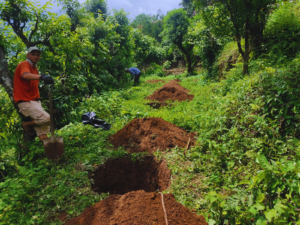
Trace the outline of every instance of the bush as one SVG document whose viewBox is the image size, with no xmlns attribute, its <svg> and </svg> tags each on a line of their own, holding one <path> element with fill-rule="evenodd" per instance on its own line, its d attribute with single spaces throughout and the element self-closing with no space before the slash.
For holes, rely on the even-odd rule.
<svg viewBox="0 0 300 225">
<path fill-rule="evenodd" d="M 292 3 L 286 2 L 280 7 L 274 11 L 269 20 L 266 27 L 264 38 L 261 48 L 256 51 L 255 55 L 259 56 L 266 57 L 271 61 L 279 63 L 287 61 L 296 56 L 296 55 L 300 50 L 300 3 Z"/>
</svg>

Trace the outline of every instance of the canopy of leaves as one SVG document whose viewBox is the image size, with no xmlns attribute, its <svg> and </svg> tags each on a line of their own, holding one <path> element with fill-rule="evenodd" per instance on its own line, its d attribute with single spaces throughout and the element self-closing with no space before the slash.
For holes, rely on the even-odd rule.
<svg viewBox="0 0 300 225">
<path fill-rule="evenodd" d="M 135 17 L 135 19 L 131 22 L 131 26 L 137 29 L 141 30 L 142 33 L 146 35 L 150 36 L 154 38 L 159 42 L 161 42 L 161 37 L 159 34 L 162 32 L 163 28 L 163 20 L 164 16 L 161 12 L 160 9 L 156 15 L 151 15 L 141 14 Z"/>
</svg>

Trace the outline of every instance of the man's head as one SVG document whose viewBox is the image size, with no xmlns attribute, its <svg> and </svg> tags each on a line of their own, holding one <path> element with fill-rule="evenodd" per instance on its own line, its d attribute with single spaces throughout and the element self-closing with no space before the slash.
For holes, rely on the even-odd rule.
<svg viewBox="0 0 300 225">
<path fill-rule="evenodd" d="M 40 61 L 41 55 L 41 51 L 36 47 L 30 47 L 28 50 L 27 57 L 31 62 L 32 60 L 32 63 L 36 64 Z"/>
<path fill-rule="evenodd" d="M 128 74 L 129 70 L 128 68 L 127 68 L 125 68 L 125 72 L 127 72 Z"/>
</svg>

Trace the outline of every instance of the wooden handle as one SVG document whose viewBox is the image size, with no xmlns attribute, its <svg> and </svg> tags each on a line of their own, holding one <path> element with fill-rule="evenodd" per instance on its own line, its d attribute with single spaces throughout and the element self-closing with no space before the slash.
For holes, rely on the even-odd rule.
<svg viewBox="0 0 300 225">
<path fill-rule="evenodd" d="M 48 97 L 49 95 L 49 100 L 50 116 L 50 125 L 51 133 L 51 137 L 54 137 L 54 123 L 53 110 L 52 97 L 51 88 L 49 88 Z"/>
</svg>

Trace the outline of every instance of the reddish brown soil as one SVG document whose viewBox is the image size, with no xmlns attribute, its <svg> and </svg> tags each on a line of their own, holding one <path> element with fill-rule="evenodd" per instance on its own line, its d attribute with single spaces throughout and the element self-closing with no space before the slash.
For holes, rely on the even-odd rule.
<svg viewBox="0 0 300 225">
<path fill-rule="evenodd" d="M 62 222 L 66 221 L 67 219 L 68 214 L 66 212 L 62 212 L 58 217 L 58 219 Z"/>
<path fill-rule="evenodd" d="M 164 83 L 165 83 L 165 81 L 160 79 L 156 79 L 152 80 L 149 80 L 145 82 L 147 83 L 156 84 L 161 82 Z"/>
<path fill-rule="evenodd" d="M 53 222 L 57 219 L 58 219 L 62 222 L 65 222 L 67 219 L 68 215 L 64 210 L 63 212 L 59 212 L 54 215 L 49 217 L 48 220 L 49 221 Z"/>
<path fill-rule="evenodd" d="M 164 160 L 160 161 L 157 161 L 154 156 L 145 156 L 142 160 L 138 160 L 132 161 L 128 158 L 124 158 L 110 159 L 103 165 L 96 170 L 96 171 L 89 175 L 89 178 L 94 178 L 94 183 L 92 186 L 92 190 L 101 193 L 120 194 L 124 194 L 130 192 L 130 191 L 143 190 L 147 192 L 154 192 L 158 190 L 161 191 L 165 190 L 169 187 L 171 175 L 170 171 L 167 166 L 167 164 Z"/>
<path fill-rule="evenodd" d="M 195 96 L 191 95 L 188 94 L 189 90 L 186 89 L 179 84 L 177 80 L 174 80 L 166 84 L 161 88 L 153 93 L 154 94 L 150 96 L 145 99 L 161 102 L 159 103 L 163 103 L 167 101 L 167 100 L 176 101 L 174 100 L 181 101 L 187 101 L 185 100 L 191 101 L 194 97 Z"/>
<path fill-rule="evenodd" d="M 160 118 L 142 118 L 140 119 L 134 119 L 122 129 L 120 130 L 109 138 L 110 141 L 116 148 L 121 146 L 131 153 L 142 152 L 146 152 L 153 153 L 158 149 L 162 151 L 173 148 L 177 145 L 177 146 L 182 148 L 186 147 L 189 138 L 191 138 L 191 142 L 190 146 L 193 146 L 195 143 L 195 138 L 194 140 L 195 133 L 187 133 L 181 128 Z"/>
<path fill-rule="evenodd" d="M 65 225 L 109 225 L 107 224 L 116 225 L 154 225 L 165 225 L 165 219 L 162 204 L 161 195 L 156 193 L 147 193 L 143 191 L 134 191 L 136 192 L 131 192 L 124 195 L 112 195 L 108 198 L 88 208 L 79 216 L 68 221 Z M 207 225 L 204 216 L 194 214 L 181 204 L 176 202 L 173 194 L 163 194 L 168 223 L 171 225 Z"/>
</svg>

